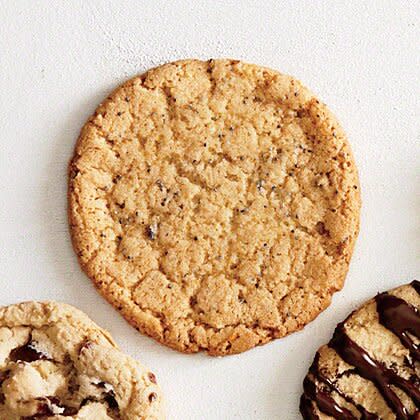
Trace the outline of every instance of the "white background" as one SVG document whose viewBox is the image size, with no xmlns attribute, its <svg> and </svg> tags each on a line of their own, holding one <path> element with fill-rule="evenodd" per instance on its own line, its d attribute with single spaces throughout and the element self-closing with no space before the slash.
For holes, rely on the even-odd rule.
<svg viewBox="0 0 420 420">
<path fill-rule="evenodd" d="M 168 419 L 299 419 L 298 404 L 302 380 L 316 349 L 330 337 L 337 322 L 363 301 L 377 292 L 409 281 L 419 274 L 420 237 L 419 62 L 419 33 L 420 2 L 416 1 L 192 1 L 34 1 L 0 0 L 0 305 L 24 300 L 55 299 L 76 305 L 111 332 L 124 351 L 141 360 L 156 372 L 166 396 Z M 205 58 L 227 57 L 242 59 L 295 75 L 320 96 L 339 117 L 350 138 L 360 172 L 363 203 L 361 232 L 344 290 L 336 295 L 331 306 L 303 331 L 243 354 L 219 359 L 201 355 L 183 355 L 170 350 L 141 335 L 128 325 L 117 312 L 100 297 L 80 270 L 70 244 L 66 215 L 66 170 L 79 130 L 99 102 L 122 81 L 157 64 L 172 60 L 192 57 Z"/>
</svg>

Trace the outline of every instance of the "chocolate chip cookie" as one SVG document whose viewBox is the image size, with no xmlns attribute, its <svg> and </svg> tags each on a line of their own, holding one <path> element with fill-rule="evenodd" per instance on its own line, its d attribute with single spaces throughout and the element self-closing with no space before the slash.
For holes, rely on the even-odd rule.
<svg viewBox="0 0 420 420">
<path fill-rule="evenodd" d="M 231 60 L 188 60 L 164 65 L 126 82 L 101 104 L 82 130 L 70 166 L 69 197 L 69 217 L 73 241 L 81 266 L 100 291 L 138 330 L 175 349 L 185 352 L 207 351 L 214 356 L 238 353 L 301 329 L 329 305 L 332 294 L 342 288 L 358 232 L 360 200 L 357 171 L 346 136 L 334 116 L 315 96 L 296 79 L 266 68 Z"/>
<path fill-rule="evenodd" d="M 420 420 L 420 282 L 414 281 L 412 283 L 378 295 L 353 313 L 342 323 L 338 325 L 330 342 L 319 349 L 309 372 L 304 381 L 304 393 L 301 399 L 300 408 L 304 419 L 379 420 Z"/>
<path fill-rule="evenodd" d="M 116 345 L 108 333 L 100 328 L 83 313 L 69 305 L 52 302 L 28 302 L 0 308 L 0 418 L 8 420 L 50 418 L 59 419 L 102 420 L 163 419 L 161 392 L 156 382 L 156 377 L 142 365 L 119 351 Z"/>
</svg>

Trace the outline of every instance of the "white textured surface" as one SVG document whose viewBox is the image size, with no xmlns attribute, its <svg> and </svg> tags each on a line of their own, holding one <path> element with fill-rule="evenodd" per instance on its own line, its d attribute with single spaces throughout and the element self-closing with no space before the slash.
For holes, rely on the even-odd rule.
<svg viewBox="0 0 420 420">
<path fill-rule="evenodd" d="M 419 1 L 330 1 L 177 1 L 173 2 L 155 1 L 8 1 L 0 0 L 0 257 L 1 281 L 0 305 L 22 300 L 57 299 L 76 305 L 111 332 L 124 350 L 148 364 L 157 373 L 166 395 L 169 419 L 298 419 L 298 402 L 302 380 L 317 347 L 328 339 L 336 323 L 361 302 L 377 292 L 410 280 L 419 273 L 420 189 L 419 117 L 419 30 L 416 26 L 420 13 Z M 333 109 L 348 132 L 360 171 L 363 198 L 362 229 L 344 291 L 336 295 L 330 308 L 302 332 L 238 356 L 216 359 L 201 355 L 191 356 L 175 353 L 136 333 L 96 292 L 80 270 L 70 244 L 66 218 L 66 167 L 81 126 L 101 100 L 123 80 L 162 62 L 189 57 L 232 57 L 268 66 L 297 76 Z"/>
</svg>

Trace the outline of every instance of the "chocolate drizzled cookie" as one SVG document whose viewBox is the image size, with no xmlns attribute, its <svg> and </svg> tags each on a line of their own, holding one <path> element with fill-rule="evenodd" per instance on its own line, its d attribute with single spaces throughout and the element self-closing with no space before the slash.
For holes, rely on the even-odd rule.
<svg viewBox="0 0 420 420">
<path fill-rule="evenodd" d="M 338 325 L 330 342 L 319 349 L 309 372 L 304 381 L 304 393 L 301 398 L 300 409 L 304 419 L 308 419 L 379 420 L 418 420 L 420 416 L 420 353 L 419 349 L 420 339 L 420 283 L 416 280 L 411 283 L 378 295 L 352 314 L 343 322 Z"/>
</svg>

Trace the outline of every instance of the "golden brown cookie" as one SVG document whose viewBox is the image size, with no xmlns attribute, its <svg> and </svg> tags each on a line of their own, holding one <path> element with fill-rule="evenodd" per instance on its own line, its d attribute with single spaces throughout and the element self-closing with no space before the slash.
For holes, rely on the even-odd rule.
<svg viewBox="0 0 420 420">
<path fill-rule="evenodd" d="M 99 420 L 159 420 L 163 419 L 161 392 L 157 384 L 155 375 L 142 365 L 119 351 L 116 345 L 108 333 L 100 328 L 83 313 L 75 308 L 65 304 L 53 302 L 27 302 L 0 308 L 0 420 L 25 420 L 45 418 L 52 419 Z"/>
<path fill-rule="evenodd" d="M 101 104 L 82 130 L 70 167 L 69 214 L 73 243 L 82 267 L 103 295 L 140 331 L 173 348 L 185 352 L 207 351 L 214 356 L 238 353 L 300 329 L 329 305 L 333 293 L 342 288 L 358 231 L 360 201 L 357 171 L 346 136 L 329 110 L 296 79 L 266 68 L 231 60 L 187 60 L 164 65 L 126 82 Z"/>
<path fill-rule="evenodd" d="M 412 283 L 378 295 L 349 316 L 344 322 L 338 325 L 330 342 L 319 349 L 309 372 L 304 381 L 304 393 L 301 399 L 300 409 L 305 420 L 341 419 L 346 420 L 420 420 L 420 282 L 414 281 Z"/>
</svg>

